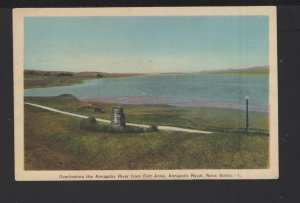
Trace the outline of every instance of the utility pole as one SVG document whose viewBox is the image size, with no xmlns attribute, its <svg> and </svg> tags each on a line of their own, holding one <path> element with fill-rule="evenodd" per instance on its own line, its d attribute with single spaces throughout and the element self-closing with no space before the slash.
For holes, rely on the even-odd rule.
<svg viewBox="0 0 300 203">
<path fill-rule="evenodd" d="M 245 131 L 246 129 L 246 135 L 249 135 L 249 124 L 248 109 L 248 102 L 249 98 L 250 97 L 246 96 L 246 126 Z"/>
</svg>

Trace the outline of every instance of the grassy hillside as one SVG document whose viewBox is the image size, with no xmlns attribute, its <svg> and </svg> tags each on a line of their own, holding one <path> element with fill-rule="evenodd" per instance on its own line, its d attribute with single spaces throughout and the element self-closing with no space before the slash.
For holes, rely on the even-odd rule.
<svg viewBox="0 0 300 203">
<path fill-rule="evenodd" d="M 56 113 L 51 112 L 27 105 L 25 105 L 25 170 L 88 170 L 131 169 L 194 169 L 265 168 L 268 166 L 268 136 L 263 136 L 257 135 L 247 136 L 243 133 L 231 133 L 225 132 L 215 133 L 211 135 L 202 135 L 190 133 L 174 132 L 152 132 L 129 134 L 112 134 L 100 132 L 92 132 L 84 130 L 80 127 L 80 119 Z M 84 104 L 68 95 L 65 95 L 60 98 L 53 98 L 58 103 L 52 103 L 58 106 L 60 105 L 68 110 Z M 46 99 L 44 100 L 40 99 L 40 103 L 47 103 Z M 64 105 L 61 101 L 63 97 L 64 102 L 68 100 Z M 161 110 L 163 107 L 152 107 Z M 168 115 L 168 110 L 162 114 Z M 135 111 L 131 108 L 131 115 Z M 126 107 L 125 111 L 129 112 Z M 136 112 L 143 111 L 141 109 Z"/>
<path fill-rule="evenodd" d="M 25 89 L 30 88 L 40 88 L 56 86 L 63 86 L 70 85 L 83 82 L 84 80 L 91 79 L 103 78 L 116 77 L 124 77 L 138 75 L 136 74 L 131 74 L 113 73 L 91 72 L 80 72 L 76 73 L 76 72 L 54 71 L 47 71 L 29 70 L 25 70 L 24 73 L 24 85 Z"/>
<path fill-rule="evenodd" d="M 139 123 L 144 124 L 166 125 L 203 130 L 210 130 L 222 132 L 227 131 L 244 131 L 245 123 L 245 118 L 246 116 L 244 111 L 230 109 L 212 108 L 184 108 L 160 105 L 123 105 L 127 122 Z M 111 115 L 111 108 L 117 104 L 97 103 L 85 103 L 70 95 L 64 95 L 56 97 L 31 97 L 25 98 L 25 101 L 52 107 L 65 111 L 107 119 L 110 119 Z M 254 112 L 249 112 L 249 124 L 251 129 L 255 131 L 259 131 L 263 133 L 268 133 L 268 115 L 266 114 Z"/>
<path fill-rule="evenodd" d="M 201 73 L 205 73 L 222 74 L 241 74 L 262 75 L 269 74 L 269 67 L 267 66 L 259 66 L 257 67 L 246 68 L 240 69 L 228 69 L 220 70 L 208 71 L 204 71 Z"/>
</svg>

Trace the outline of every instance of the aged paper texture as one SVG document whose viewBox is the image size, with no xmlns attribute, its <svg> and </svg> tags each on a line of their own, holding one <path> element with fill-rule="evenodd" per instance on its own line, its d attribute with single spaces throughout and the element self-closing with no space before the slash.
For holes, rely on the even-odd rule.
<svg viewBox="0 0 300 203">
<path fill-rule="evenodd" d="M 219 179 L 275 179 L 279 177 L 278 142 L 277 44 L 276 21 L 276 7 L 154 7 L 150 8 L 43 8 L 13 9 L 14 74 L 15 160 L 15 179 L 21 181 L 112 180 L 166 180 Z"/>
</svg>

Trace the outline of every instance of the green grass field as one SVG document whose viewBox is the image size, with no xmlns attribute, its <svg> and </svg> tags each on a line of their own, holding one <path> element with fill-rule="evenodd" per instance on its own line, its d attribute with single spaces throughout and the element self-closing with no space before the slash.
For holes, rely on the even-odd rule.
<svg viewBox="0 0 300 203">
<path fill-rule="evenodd" d="M 144 124 L 167 125 L 186 128 L 204 130 L 210 130 L 222 132 L 227 131 L 244 131 L 245 123 L 245 112 L 239 110 L 215 108 L 184 108 L 162 105 L 123 105 L 127 122 L 139 123 Z M 97 117 L 97 118 L 110 119 L 112 107 L 119 104 L 95 103 L 88 104 L 80 101 L 71 95 L 62 95 L 55 97 L 29 97 L 24 99 L 26 101 L 51 107 L 61 110 L 75 113 Z M 268 115 L 263 113 L 251 112 L 250 111 L 249 116 L 250 129 L 264 133 L 268 133 Z M 104 112 L 95 112 L 95 108 L 104 110 Z"/>
<path fill-rule="evenodd" d="M 210 135 L 167 131 L 136 133 L 124 133 L 116 134 L 101 132 L 90 132 L 79 127 L 81 119 L 51 112 L 27 105 L 25 105 L 25 170 L 81 170 L 140 169 L 225 169 L 240 168 L 255 169 L 268 167 L 269 155 L 268 151 L 269 139 L 267 133 L 254 133 L 247 137 L 242 130 L 244 113 L 240 111 L 221 109 L 211 109 L 202 108 L 196 109 L 165 106 L 147 106 L 123 105 L 127 121 L 141 123 L 167 125 L 201 129 L 213 129 L 218 131 Z M 69 95 L 59 97 L 37 98 L 25 98 L 26 101 L 53 107 L 63 110 L 103 118 L 110 118 L 112 104 L 95 104 L 91 107 Z M 266 114 L 252 113 L 250 123 L 253 128 L 258 129 L 262 132 L 267 132 L 268 118 Z M 95 113 L 93 107 L 103 108 L 105 113 Z"/>
</svg>

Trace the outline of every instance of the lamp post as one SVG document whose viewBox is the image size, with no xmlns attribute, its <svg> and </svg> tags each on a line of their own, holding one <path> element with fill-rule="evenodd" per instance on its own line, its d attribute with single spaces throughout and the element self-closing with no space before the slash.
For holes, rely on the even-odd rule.
<svg viewBox="0 0 300 203">
<path fill-rule="evenodd" d="M 246 101 L 246 126 L 245 124 L 246 135 L 250 135 L 248 134 L 249 130 L 248 132 L 249 128 L 249 124 L 248 109 L 248 103 L 249 97 L 247 96 L 245 97 Z"/>
</svg>

